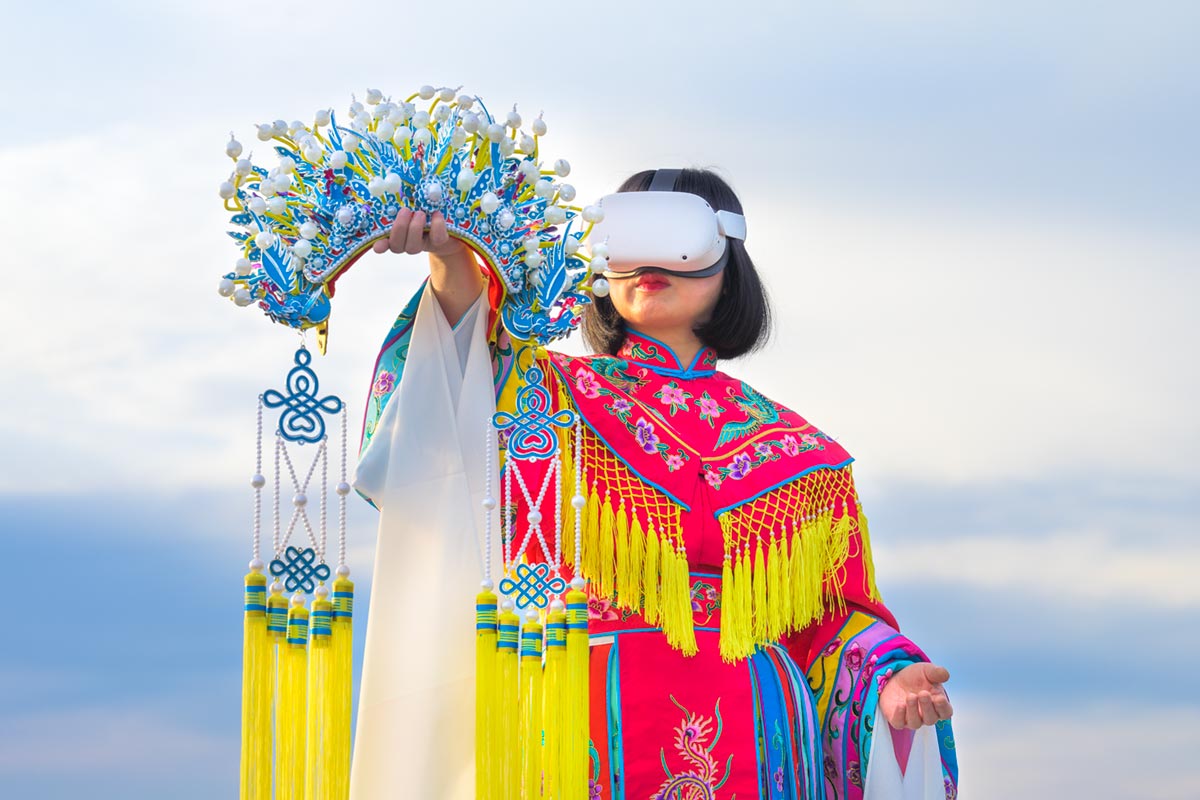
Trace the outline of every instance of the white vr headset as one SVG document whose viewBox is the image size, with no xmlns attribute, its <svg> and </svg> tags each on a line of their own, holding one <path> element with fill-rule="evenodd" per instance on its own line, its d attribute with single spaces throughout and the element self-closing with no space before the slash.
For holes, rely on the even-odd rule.
<svg viewBox="0 0 1200 800">
<path fill-rule="evenodd" d="M 673 191 L 681 169 L 659 169 L 655 174 L 647 191 L 621 192 L 605 196 L 598 202 L 604 212 L 603 220 L 594 226 L 589 236 L 590 241 L 605 244 L 607 265 L 602 274 L 607 279 L 623 279 L 635 277 L 647 271 L 659 271 L 683 277 L 704 277 L 721 272 L 728 260 L 727 237 L 746 240 L 746 225 L 744 215 L 722 210 L 716 211 L 699 195 Z"/>
</svg>

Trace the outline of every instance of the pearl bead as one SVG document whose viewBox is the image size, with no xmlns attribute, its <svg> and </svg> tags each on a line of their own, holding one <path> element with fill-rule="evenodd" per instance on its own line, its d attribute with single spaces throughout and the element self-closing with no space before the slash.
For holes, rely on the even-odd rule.
<svg viewBox="0 0 1200 800">
<path fill-rule="evenodd" d="M 604 278 L 597 278 L 592 282 L 593 295 L 600 297 L 606 297 L 609 293 L 609 284 Z"/>
<path fill-rule="evenodd" d="M 480 124 L 480 117 L 474 113 L 466 113 L 462 119 L 462 128 L 469 133 L 474 133 L 479 130 Z"/>
<path fill-rule="evenodd" d="M 609 254 L 608 248 L 606 243 L 601 242 L 596 244 L 591 247 L 591 250 L 593 257 L 607 258 Z"/>
<path fill-rule="evenodd" d="M 301 238 L 291 247 L 294 254 L 302 258 L 306 258 L 312 253 L 312 245 L 308 240 Z"/>
<path fill-rule="evenodd" d="M 590 263 L 590 268 L 593 273 L 601 273 L 608 268 L 608 260 L 601 256 L 594 256 Z"/>
<path fill-rule="evenodd" d="M 481 208 L 485 214 L 492 214 L 499 206 L 500 202 L 498 197 L 492 192 L 488 192 L 483 195 L 480 201 Z"/>
<path fill-rule="evenodd" d="M 561 177 L 566 177 L 570 172 L 570 165 L 568 161 L 564 159 L 557 159 L 554 164 L 554 169 L 557 175 Z"/>
<path fill-rule="evenodd" d="M 527 512 L 527 520 L 530 524 L 537 525 L 542 521 L 542 514 L 536 508 Z"/>
<path fill-rule="evenodd" d="M 480 585 L 482 590 L 487 591 L 491 591 L 494 587 L 494 583 L 490 580 L 484 579 Z"/>
<path fill-rule="evenodd" d="M 303 606 L 305 601 L 304 596 L 300 592 L 296 592 L 290 599 L 291 605 L 298 608 Z"/>
<path fill-rule="evenodd" d="M 470 190 L 474 186 L 476 179 L 474 172 L 469 168 L 463 168 L 458 174 L 456 178 L 456 186 L 459 191 L 465 192 Z"/>
<path fill-rule="evenodd" d="M 315 123 L 319 128 L 330 124 L 331 120 L 331 114 L 329 109 L 320 109 L 315 114 Z"/>
<path fill-rule="evenodd" d="M 564 243 L 564 249 L 567 255 L 571 256 L 576 254 L 580 247 L 580 240 L 575 236 L 572 235 L 567 237 Z"/>
<path fill-rule="evenodd" d="M 586 585 L 586 581 L 582 577 L 578 575 L 571 579 L 570 585 L 573 590 L 578 591 L 582 591 Z"/>
<path fill-rule="evenodd" d="M 571 502 L 572 506 L 575 510 L 581 510 L 586 507 L 587 501 L 583 495 L 574 495 Z"/>
<path fill-rule="evenodd" d="M 311 221 L 307 221 L 300 225 L 299 230 L 301 237 L 310 240 L 316 238 L 319 232 L 317 224 Z"/>
<path fill-rule="evenodd" d="M 560 613 L 565 610 L 565 605 L 561 599 L 556 598 L 550 602 L 550 610 L 553 612 Z"/>
<path fill-rule="evenodd" d="M 487 127 L 487 136 L 490 141 L 495 142 L 499 142 L 505 138 L 505 134 L 504 127 L 498 123 L 493 123 Z"/>
<path fill-rule="evenodd" d="M 545 220 L 548 225 L 558 225 L 563 224 L 566 220 L 566 210 L 558 206 L 551 205 L 546 208 L 544 216 Z"/>
<path fill-rule="evenodd" d="M 343 481 L 338 483 L 335 488 L 336 494 L 340 496 L 347 496 L 351 490 L 351 485 L 347 482 Z"/>
<path fill-rule="evenodd" d="M 508 598 L 504 598 L 500 604 L 501 610 L 507 613 L 513 611 L 515 606 L 512 600 Z"/>
<path fill-rule="evenodd" d="M 269 124 L 261 124 L 257 126 L 257 138 L 261 141 L 268 141 L 272 139 L 274 135 L 273 127 Z"/>
<path fill-rule="evenodd" d="M 336 569 L 336 574 L 340 577 L 344 578 L 350 576 L 350 568 L 345 564 L 340 564 Z"/>
<path fill-rule="evenodd" d="M 512 227 L 515 222 L 515 215 L 511 210 L 506 208 L 498 214 L 497 222 L 500 228 L 506 230 Z"/>
<path fill-rule="evenodd" d="M 514 104 L 513 110 L 508 113 L 506 120 L 508 127 L 514 128 L 519 128 L 522 122 L 522 119 Z"/>
<path fill-rule="evenodd" d="M 538 118 L 533 121 L 532 125 L 532 129 L 535 135 L 542 136 L 546 134 L 547 130 L 547 126 L 540 113 Z"/>
<path fill-rule="evenodd" d="M 261 197 L 253 197 L 248 204 L 250 210 L 257 215 L 262 215 L 266 210 L 266 201 Z"/>
<path fill-rule="evenodd" d="M 328 587 L 323 584 L 319 584 L 315 589 L 314 594 L 317 598 L 323 600 L 329 596 L 329 591 Z"/>
<path fill-rule="evenodd" d="M 411 141 L 413 133 L 412 129 L 406 126 L 402 126 L 396 129 L 392 137 L 393 143 L 398 147 L 403 147 L 405 142 Z"/>
<path fill-rule="evenodd" d="M 419 128 L 428 126 L 430 121 L 430 115 L 428 111 L 423 110 L 416 113 L 413 117 L 413 128 Z"/>
<path fill-rule="evenodd" d="M 249 562 L 248 567 L 252 571 L 257 572 L 261 572 L 264 566 L 264 562 L 258 558 L 254 558 Z"/>
<path fill-rule="evenodd" d="M 368 104 L 374 105 L 380 103 L 382 99 L 382 92 L 378 89 L 368 89 L 366 100 Z"/>
<path fill-rule="evenodd" d="M 228 157 L 235 159 L 239 157 L 243 149 L 242 145 L 231 135 L 231 140 L 226 144 L 225 151 Z"/>
<path fill-rule="evenodd" d="M 253 299 L 248 289 L 244 287 L 240 287 L 233 293 L 233 300 L 237 306 L 244 307 L 252 303 Z"/>
<path fill-rule="evenodd" d="M 307 505 L 308 499 L 304 493 L 298 493 L 292 498 L 293 505 L 298 508 L 303 508 Z"/>
<path fill-rule="evenodd" d="M 252 477 L 250 482 L 252 487 L 258 489 L 265 487 L 266 480 L 264 476 L 256 473 Z"/>
<path fill-rule="evenodd" d="M 223 278 L 219 283 L 218 288 L 218 294 L 223 297 L 231 297 L 235 289 L 235 285 L 233 281 L 227 278 Z"/>
<path fill-rule="evenodd" d="M 239 176 L 244 177 L 250 173 L 252 169 L 252 162 L 248 159 L 239 159 L 235 166 L 235 173 Z"/>
<path fill-rule="evenodd" d="M 339 223 L 343 225 L 348 225 L 352 223 L 354 218 L 354 212 L 348 207 L 345 206 L 337 211 L 336 217 Z"/>
<path fill-rule="evenodd" d="M 267 202 L 267 209 L 269 213 L 279 216 L 284 214 L 287 204 L 286 198 L 276 196 L 271 198 Z"/>
<path fill-rule="evenodd" d="M 270 584 L 269 590 L 274 594 L 279 594 L 283 592 L 284 586 L 280 581 L 276 580 Z"/>
<path fill-rule="evenodd" d="M 549 180 L 538 180 L 534 185 L 534 192 L 537 197 L 544 198 L 548 198 L 553 195 L 554 188 L 553 183 Z"/>
<path fill-rule="evenodd" d="M 489 511 L 493 510 L 497 507 L 498 503 L 497 499 L 489 495 L 484 498 L 481 503 L 483 508 Z"/>
<path fill-rule="evenodd" d="M 427 149 L 432 142 L 432 134 L 428 128 L 420 128 L 413 134 L 413 142 L 415 146 L 420 146 L 424 145 Z"/>
<path fill-rule="evenodd" d="M 219 187 L 219 196 L 224 199 L 228 199 L 233 197 L 236 191 L 234 185 L 229 181 L 223 181 Z"/>
<path fill-rule="evenodd" d="M 561 184 L 558 189 L 560 198 L 566 202 L 570 202 L 576 198 L 576 189 L 570 184 Z"/>
<path fill-rule="evenodd" d="M 382 140 L 387 140 L 391 138 L 395 129 L 394 124 L 385 120 L 379 124 L 376 130 L 376 136 Z"/>
<path fill-rule="evenodd" d="M 245 258 L 239 258 L 235 265 L 235 273 L 239 276 L 243 277 L 249 275 L 252 269 L 252 262 Z"/>
<path fill-rule="evenodd" d="M 541 266 L 544 260 L 543 256 L 537 250 L 526 252 L 523 261 L 530 267 L 535 269 Z"/>
<path fill-rule="evenodd" d="M 419 97 L 424 100 L 429 100 L 433 98 L 436 91 L 434 87 L 430 85 L 422 85 L 418 92 Z"/>
<path fill-rule="evenodd" d="M 601 206 L 590 205 L 584 208 L 583 213 L 583 217 L 586 222 L 593 223 L 601 222 L 604 218 L 604 212 Z"/>
<path fill-rule="evenodd" d="M 268 231 L 260 231 L 255 238 L 255 242 L 258 247 L 263 250 L 269 249 L 274 243 L 275 239 L 275 235 Z"/>
</svg>

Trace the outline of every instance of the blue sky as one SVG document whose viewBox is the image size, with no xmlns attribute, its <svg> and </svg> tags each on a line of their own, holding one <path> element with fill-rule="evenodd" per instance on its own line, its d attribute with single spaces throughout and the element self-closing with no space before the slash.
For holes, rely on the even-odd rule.
<svg viewBox="0 0 1200 800">
<path fill-rule="evenodd" d="M 375 87 L 399 96 L 424 83 L 462 85 L 500 109 L 516 102 L 527 117 L 546 110 L 548 155 L 569 157 L 581 200 L 600 196 L 639 168 L 692 164 L 718 166 L 744 199 L 752 253 L 780 311 L 772 347 L 726 368 L 836 436 L 858 459 L 856 474 L 872 524 L 881 589 L 908 634 L 951 670 L 965 797 L 1191 798 L 1200 794 L 1200 770 L 1186 736 L 1200 721 L 1184 668 L 1198 656 L 1200 498 L 1196 297 L 1200 297 L 1200 59 L 1194 46 L 1200 13 L 1188 3 L 912 3 L 578 4 L 527 20 L 470 2 L 453 11 L 353 0 L 339 5 L 249 3 L 215 11 L 200 4 L 116 0 L 61 8 L 27 3 L 5 12 L 14 36 L 0 55 L 0 176 L 7 265 L 22 266 L 0 298 L 9 338 L 0 355 L 6 390 L 0 394 L 0 518 L 18 595 L 36 583 L 42 605 L 72 614 L 14 614 L 0 658 L 0 796 L 230 797 L 236 785 L 241 576 L 247 559 L 254 397 L 284 374 L 297 339 L 216 296 L 216 282 L 236 258 L 215 189 L 230 167 L 222 151 L 230 129 L 253 150 L 255 122 L 305 117 Z M 356 431 L 376 345 L 426 269 L 422 260 L 366 256 L 339 285 L 322 383 L 348 400 Z M 351 504 L 351 563 L 360 587 L 359 644 L 368 607 L 375 512 Z"/>
</svg>

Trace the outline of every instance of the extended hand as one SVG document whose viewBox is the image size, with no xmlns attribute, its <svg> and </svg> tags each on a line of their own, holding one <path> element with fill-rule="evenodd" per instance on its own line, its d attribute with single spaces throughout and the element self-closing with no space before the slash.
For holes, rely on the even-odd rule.
<svg viewBox="0 0 1200 800">
<path fill-rule="evenodd" d="M 953 711 L 942 684 L 949 679 L 949 672 L 944 668 L 933 664 L 921 662 L 903 668 L 889 679 L 880 694 L 879 704 L 881 712 L 893 729 L 916 729 L 951 717 Z"/>
<path fill-rule="evenodd" d="M 376 254 L 386 252 L 415 254 L 425 251 L 437 256 L 467 256 L 467 248 L 463 243 L 450 237 L 447 231 L 444 215 L 440 212 L 434 212 L 430 219 L 430 230 L 425 232 L 426 215 L 423 211 L 413 212 L 404 208 L 398 212 L 388 236 L 375 241 L 371 247 Z"/>
</svg>

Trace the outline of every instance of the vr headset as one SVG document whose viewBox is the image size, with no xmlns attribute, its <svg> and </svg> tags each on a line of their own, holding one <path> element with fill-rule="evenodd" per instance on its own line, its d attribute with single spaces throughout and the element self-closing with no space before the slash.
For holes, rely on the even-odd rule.
<svg viewBox="0 0 1200 800">
<path fill-rule="evenodd" d="M 745 240 L 746 228 L 744 215 L 722 210 L 716 211 L 702 198 L 694 194 L 674 191 L 681 169 L 660 169 L 655 172 L 648 190 L 610 194 L 598 201 L 604 212 L 603 220 L 595 224 L 588 238 L 598 244 L 593 247 L 593 270 L 608 279 L 628 279 L 652 271 L 688 278 L 707 277 L 721 272 L 728 260 L 727 237 Z"/>
</svg>

